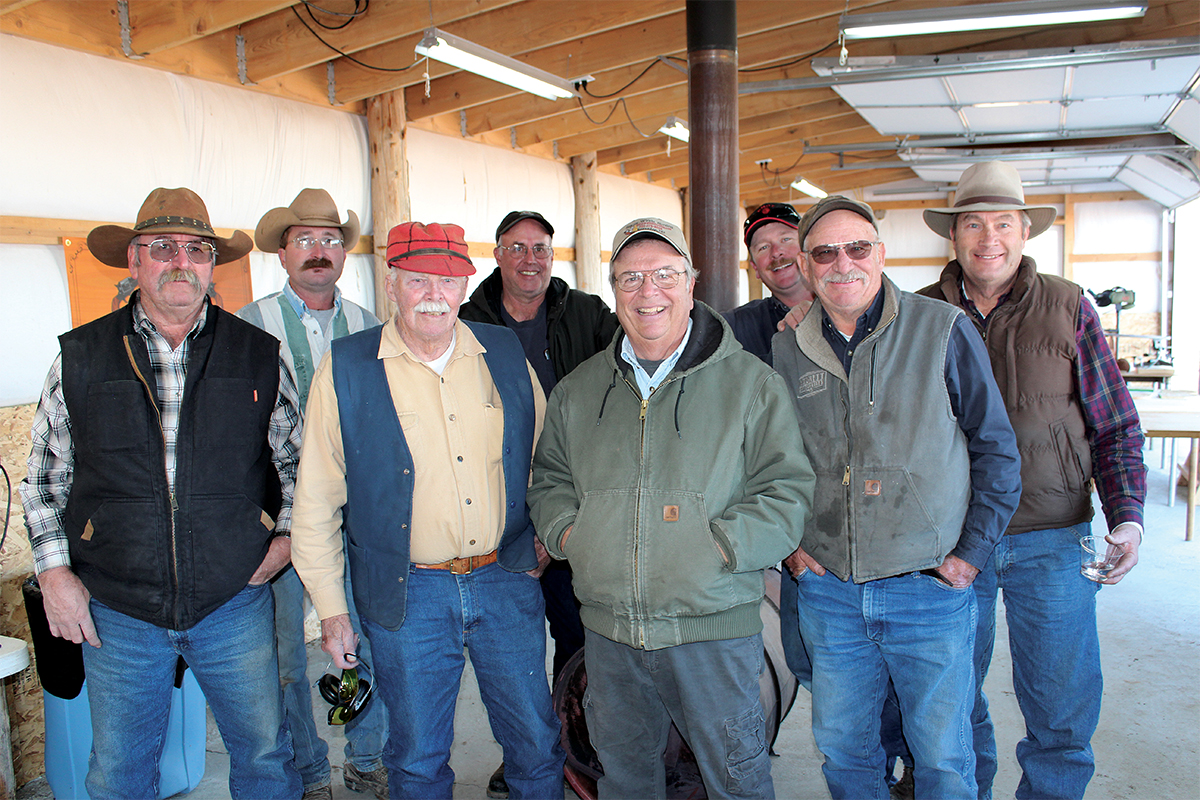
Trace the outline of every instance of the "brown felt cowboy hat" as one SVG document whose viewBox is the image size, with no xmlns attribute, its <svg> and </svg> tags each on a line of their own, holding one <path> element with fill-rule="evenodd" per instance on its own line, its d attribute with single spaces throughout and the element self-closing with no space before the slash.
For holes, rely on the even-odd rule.
<svg viewBox="0 0 1200 800">
<path fill-rule="evenodd" d="M 128 268 L 127 250 L 130 242 L 135 236 L 173 233 L 194 235 L 212 239 L 216 248 L 215 264 L 219 265 L 240 259 L 253 249 L 253 242 L 247 234 L 237 230 L 228 240 L 218 237 L 213 230 L 205 204 L 195 192 L 185 188 L 166 189 L 160 187 L 152 191 L 140 208 L 133 228 L 105 224 L 92 230 L 87 237 L 88 248 L 97 259 L 111 267 Z"/>
<path fill-rule="evenodd" d="M 966 169 L 960 178 L 953 208 L 928 209 L 923 212 L 924 221 L 933 231 L 944 238 L 950 238 L 956 215 L 969 212 L 1024 210 L 1030 218 L 1029 238 L 1033 238 L 1047 230 L 1054 222 L 1057 216 L 1057 209 L 1052 206 L 1031 206 L 1026 204 L 1019 174 L 1015 167 L 1006 162 L 993 161 L 976 164 Z"/>
<path fill-rule="evenodd" d="M 256 228 L 254 240 L 259 249 L 265 252 L 276 252 L 284 247 L 283 235 L 291 226 L 302 226 L 322 228 L 339 228 L 342 232 L 343 240 L 347 249 L 352 249 L 357 243 L 360 229 L 359 220 L 354 211 L 347 209 L 347 220 L 340 223 L 337 207 L 328 192 L 322 189 L 306 188 L 300 192 L 288 207 L 275 208 L 265 213 Z"/>
</svg>

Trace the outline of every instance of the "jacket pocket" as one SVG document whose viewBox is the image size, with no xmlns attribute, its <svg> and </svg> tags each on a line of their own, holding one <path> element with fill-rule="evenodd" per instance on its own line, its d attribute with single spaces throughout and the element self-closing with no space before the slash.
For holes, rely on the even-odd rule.
<svg viewBox="0 0 1200 800">
<path fill-rule="evenodd" d="M 860 574 L 859 565 L 869 565 L 877 572 L 894 568 L 902 569 L 940 559 L 944 552 L 941 531 L 910 473 L 905 467 L 870 466 L 855 468 L 850 477 L 851 506 L 854 510 L 855 574 Z M 956 542 L 960 532 L 954 531 L 949 533 Z"/>
<path fill-rule="evenodd" d="M 159 540 L 159 509 L 153 501 L 139 500 L 109 500 L 100 503 L 87 518 L 78 540 L 73 542 L 72 551 L 77 567 L 94 569 L 133 589 L 138 597 L 148 587 L 158 587 L 163 581 L 162 568 L 169 555 L 169 541 Z"/>
<path fill-rule="evenodd" d="M 139 453 L 148 451 L 150 428 L 149 412 L 146 401 L 146 389 L 138 380 L 106 382 L 89 386 L 87 405 L 87 429 L 94 451 L 100 453 L 128 452 Z"/>
<path fill-rule="evenodd" d="M 1088 478 L 1084 471 L 1078 455 L 1072 446 L 1070 437 L 1066 425 L 1062 420 L 1050 424 L 1050 431 L 1063 481 L 1063 485 L 1071 497 L 1077 497 L 1085 493 L 1084 488 Z"/>
</svg>

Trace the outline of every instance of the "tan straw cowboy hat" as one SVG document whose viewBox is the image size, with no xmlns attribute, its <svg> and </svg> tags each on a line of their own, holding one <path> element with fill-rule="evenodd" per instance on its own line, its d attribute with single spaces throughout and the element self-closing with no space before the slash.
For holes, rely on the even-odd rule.
<svg viewBox="0 0 1200 800">
<path fill-rule="evenodd" d="M 92 230 L 87 237 L 88 248 L 97 259 L 111 267 L 128 268 L 127 246 L 135 236 L 172 233 L 194 235 L 212 239 L 216 248 L 215 264 L 219 265 L 240 259 L 253 249 L 253 243 L 247 234 L 237 230 L 228 240 L 218 237 L 213 230 L 205 204 L 194 191 L 184 188 L 167 189 L 159 187 L 153 190 L 140 208 L 133 229 L 115 225 L 103 225 Z"/>
<path fill-rule="evenodd" d="M 1015 167 L 1006 162 L 992 161 L 976 164 L 966 169 L 960 178 L 953 208 L 928 209 L 923 212 L 924 222 L 937 234 L 949 240 L 956 215 L 961 213 L 1012 210 L 1025 210 L 1031 221 L 1029 238 L 1035 237 L 1048 229 L 1054 223 L 1058 212 L 1054 206 L 1031 206 L 1026 204 L 1019 174 Z"/>
<path fill-rule="evenodd" d="M 306 188 L 301 191 L 288 207 L 275 208 L 265 213 L 256 228 L 254 240 L 259 249 L 273 254 L 284 247 L 282 238 L 287 229 L 293 226 L 302 226 L 322 228 L 339 228 L 342 232 L 344 244 L 348 251 L 357 244 L 360 229 L 359 220 L 354 211 L 347 209 L 347 220 L 340 223 L 337 207 L 328 192 L 322 189 Z"/>
</svg>

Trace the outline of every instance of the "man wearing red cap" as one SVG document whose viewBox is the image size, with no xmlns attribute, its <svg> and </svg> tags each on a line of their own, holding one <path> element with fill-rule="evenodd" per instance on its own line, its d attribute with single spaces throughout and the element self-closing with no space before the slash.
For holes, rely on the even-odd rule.
<svg viewBox="0 0 1200 800">
<path fill-rule="evenodd" d="M 127 268 L 139 287 L 125 307 L 60 336 L 61 354 L 52 365 L 33 424 L 33 447 L 21 493 L 51 634 L 82 644 L 94 736 L 85 789 L 93 800 L 155 797 L 176 662 L 181 655 L 195 674 L 230 752 L 229 790 L 232 798 L 296 798 L 302 793 L 283 711 L 275 646 L 273 600 L 268 581 L 287 563 L 290 511 L 300 435 L 295 385 L 280 358 L 278 340 L 212 305 L 205 294 L 216 266 L 241 259 L 252 247 L 250 238 L 239 231 L 227 239 L 216 236 L 203 201 L 191 190 L 157 188 L 147 197 L 132 228 L 104 224 L 88 234 L 88 248 L 103 264 Z"/>
<path fill-rule="evenodd" d="M 546 401 L 515 333 L 496 327 L 456 319 L 473 268 L 460 226 L 409 222 L 397 226 L 389 233 L 387 294 L 399 307 L 393 319 L 380 328 L 337 339 L 314 377 L 306 419 L 306 437 L 295 517 L 292 558 L 322 621 L 323 646 L 339 669 L 356 665 L 357 641 L 347 611 L 343 572 L 349 567 L 354 600 L 377 663 L 372 666 L 389 711 L 389 743 L 384 758 L 393 797 L 451 797 L 454 775 L 448 764 L 453 738 L 454 707 L 467 648 L 506 764 L 506 776 L 513 798 L 561 798 L 563 755 L 545 673 L 544 608 L 537 577 L 548 557 L 536 545 L 525 499 L 534 442 L 539 434 Z"/>
</svg>

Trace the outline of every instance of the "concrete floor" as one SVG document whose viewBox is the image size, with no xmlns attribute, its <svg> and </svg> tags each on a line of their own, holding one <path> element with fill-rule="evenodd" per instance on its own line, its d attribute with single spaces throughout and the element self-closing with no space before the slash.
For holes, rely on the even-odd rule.
<svg viewBox="0 0 1200 800">
<path fill-rule="evenodd" d="M 1173 509 L 1166 505 L 1167 482 L 1175 476 L 1159 467 L 1159 452 L 1147 453 L 1150 481 L 1146 510 L 1147 530 L 1138 565 L 1117 587 L 1104 587 L 1097 600 L 1106 695 L 1099 727 L 1093 742 L 1098 768 L 1087 795 L 1094 800 L 1135 800 L 1200 797 L 1200 703 L 1196 689 L 1200 658 L 1200 541 L 1184 542 L 1185 503 L 1181 491 Z M 453 798 L 485 799 L 485 786 L 502 753 L 491 736 L 472 671 L 467 666 L 456 715 L 456 739 L 450 762 L 457 776 Z M 802 689 L 776 740 L 772 770 L 779 798 L 829 798 L 810 728 L 811 710 L 808 693 Z M 1025 731 L 1012 688 L 1006 628 L 1001 605 L 995 658 L 986 686 L 996 727 L 1000 761 L 994 796 L 1011 798 L 1021 775 L 1014 756 L 1014 746 Z M 227 798 L 228 758 L 210 717 L 206 774 L 188 800 Z M 338 800 L 367 797 L 345 789 L 340 772 L 344 740 L 339 730 L 320 722 L 334 766 L 333 797 Z M 316 681 L 328 660 L 315 645 L 310 645 L 310 679 Z M 314 707 L 323 711 L 325 704 L 314 692 Z"/>
</svg>

